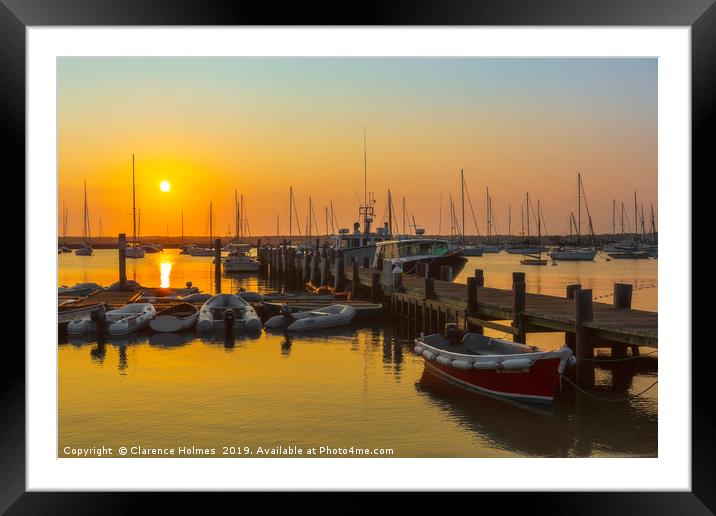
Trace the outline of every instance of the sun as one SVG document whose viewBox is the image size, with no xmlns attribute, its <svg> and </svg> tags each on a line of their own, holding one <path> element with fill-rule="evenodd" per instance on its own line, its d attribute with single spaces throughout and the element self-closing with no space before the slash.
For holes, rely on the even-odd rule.
<svg viewBox="0 0 716 516">
<path fill-rule="evenodd" d="M 165 180 L 163 181 L 161 181 L 159 186 L 161 191 L 164 192 L 169 192 L 171 188 L 171 186 L 169 182 Z"/>
</svg>

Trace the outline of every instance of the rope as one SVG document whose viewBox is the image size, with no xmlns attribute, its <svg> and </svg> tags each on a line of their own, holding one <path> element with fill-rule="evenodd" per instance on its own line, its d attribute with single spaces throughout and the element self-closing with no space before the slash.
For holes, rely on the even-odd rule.
<svg viewBox="0 0 716 516">
<path fill-rule="evenodd" d="M 658 380 L 645 389 L 633 395 L 618 399 L 604 398 L 593 394 L 580 387 L 564 375 L 560 375 L 560 386 L 563 379 L 584 394 L 592 398 L 600 401 L 611 402 L 620 402 L 629 401 L 631 398 L 640 396 L 658 384 Z"/>
<path fill-rule="evenodd" d="M 635 360 L 647 356 L 652 355 L 658 352 L 658 349 L 651 352 L 638 355 L 634 355 L 620 358 L 591 358 L 593 359 L 583 357 L 579 359 L 584 361 L 600 363 L 611 362 L 618 362 L 630 360 Z"/>
<path fill-rule="evenodd" d="M 657 283 L 652 285 L 648 285 L 640 287 L 634 288 L 633 287 L 633 291 L 636 291 L 651 288 L 656 288 L 658 287 Z M 593 300 L 597 300 L 613 296 L 614 295 L 613 291 L 612 293 L 610 293 L 595 297 L 593 297 Z"/>
</svg>

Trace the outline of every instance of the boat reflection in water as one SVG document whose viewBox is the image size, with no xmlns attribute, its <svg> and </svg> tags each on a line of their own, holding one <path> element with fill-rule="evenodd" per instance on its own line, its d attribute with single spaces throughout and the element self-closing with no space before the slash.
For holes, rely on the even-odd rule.
<svg viewBox="0 0 716 516">
<path fill-rule="evenodd" d="M 630 456 L 654 456 L 657 448 L 657 435 L 653 430 L 657 423 L 656 414 L 641 409 L 638 398 L 621 402 L 609 402 L 599 401 L 574 391 L 561 392 L 552 406 L 547 405 L 523 404 L 472 393 L 447 383 L 426 369 L 419 381 L 415 384 L 417 392 L 423 395 L 460 424 L 488 442 L 489 447 L 528 456 L 548 457 Z"/>
</svg>

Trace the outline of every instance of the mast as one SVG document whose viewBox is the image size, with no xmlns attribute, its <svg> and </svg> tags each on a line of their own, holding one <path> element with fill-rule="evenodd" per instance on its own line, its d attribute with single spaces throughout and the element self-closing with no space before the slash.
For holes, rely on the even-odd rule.
<svg viewBox="0 0 716 516">
<path fill-rule="evenodd" d="M 487 242 L 489 242 L 489 240 L 491 233 L 490 209 L 490 207 L 489 186 L 486 189 L 486 196 L 487 228 Z"/>
<path fill-rule="evenodd" d="M 539 198 L 537 202 L 538 206 L 537 214 L 538 232 L 538 247 L 539 259 L 541 259 L 541 211 L 540 202 Z"/>
<path fill-rule="evenodd" d="M 241 218 L 238 198 L 238 194 L 235 188 L 235 236 L 238 242 L 240 239 L 240 216 Z"/>
<path fill-rule="evenodd" d="M 324 218 L 325 224 L 325 234 L 326 238 L 329 234 L 328 231 L 328 206 L 326 206 L 325 209 L 325 214 Z"/>
<path fill-rule="evenodd" d="M 183 214 L 183 210 L 181 210 L 181 242 L 183 245 L 184 241 L 184 229 Z"/>
<path fill-rule="evenodd" d="M 511 240 L 512 235 L 511 230 L 511 205 L 508 205 L 508 236 Z"/>
<path fill-rule="evenodd" d="M 655 217 L 654 212 L 653 203 L 651 203 L 651 227 L 652 239 L 653 243 L 656 243 L 656 232 Z"/>
<path fill-rule="evenodd" d="M 290 186 L 289 189 L 289 241 L 291 240 L 292 234 L 292 224 L 293 202 L 293 193 L 292 186 Z"/>
<path fill-rule="evenodd" d="M 615 235 L 616 233 L 616 201 L 617 200 L 613 199 L 612 220 L 612 235 Z"/>
<path fill-rule="evenodd" d="M 132 154 L 132 203 L 133 225 L 133 238 L 136 243 L 137 239 L 137 234 L 136 213 L 136 206 L 135 183 L 135 161 L 134 154 Z"/>
<path fill-rule="evenodd" d="M 213 249 L 213 209 L 212 202 L 210 202 L 209 221 L 209 235 L 210 239 L 209 246 L 210 249 Z"/>
<path fill-rule="evenodd" d="M 87 200 L 86 181 L 84 181 L 84 196 L 83 219 L 83 238 L 86 243 L 87 240 L 87 232 L 88 234 L 87 225 Z"/>
<path fill-rule="evenodd" d="M 368 205 L 367 182 L 367 148 L 366 129 L 364 123 L 364 205 L 366 209 L 364 216 L 364 228 L 367 233 L 366 221 L 368 214 L 367 209 Z"/>
<path fill-rule="evenodd" d="M 441 187 L 440 191 L 439 210 L 439 226 L 438 235 L 442 234 L 441 233 L 442 225 L 442 211 L 443 191 Z"/>
<path fill-rule="evenodd" d="M 529 198 L 529 194 L 527 191 L 526 196 L 526 212 L 527 232 L 527 239 L 529 239 L 530 235 L 530 216 L 529 218 L 530 210 Z"/>
<path fill-rule="evenodd" d="M 138 211 L 138 215 L 137 232 L 138 237 L 141 233 L 141 207 Z"/>
<path fill-rule="evenodd" d="M 524 204 L 522 204 L 521 207 L 521 230 L 520 235 L 523 239 L 525 235 L 524 215 Z"/>
<path fill-rule="evenodd" d="M 407 236 L 406 227 L 406 205 L 405 196 L 403 196 L 402 199 L 402 217 L 403 221 L 402 222 L 403 230 L 403 234 Z"/>
<path fill-rule="evenodd" d="M 388 226 L 389 232 L 392 236 L 393 231 L 392 230 L 392 198 L 390 189 L 388 189 Z"/>
<path fill-rule="evenodd" d="M 634 241 L 636 242 L 638 238 L 638 232 L 637 225 L 638 221 L 637 208 L 637 193 L 638 192 L 634 191 L 634 215 L 635 213 L 634 221 L 635 225 L 634 230 Z"/>
<path fill-rule="evenodd" d="M 102 238 L 102 219 L 100 216 L 99 221 L 99 237 Z M 642 213 L 643 211 L 643 206 L 642 208 Z M 642 220 L 643 218 L 643 213 L 642 215 Z"/>
<path fill-rule="evenodd" d="M 625 234 L 624 229 L 624 204 L 622 201 L 621 206 L 621 231 L 622 237 L 623 239 Z"/>
<path fill-rule="evenodd" d="M 312 233 L 312 222 L 311 218 L 312 214 L 312 198 L 313 197 L 309 196 L 309 204 L 308 223 L 307 236 L 309 240 L 310 241 Z"/>
<path fill-rule="evenodd" d="M 462 222 L 462 240 L 464 244 L 465 236 L 465 188 L 464 173 L 462 168 L 461 170 L 461 200 Z"/>
<path fill-rule="evenodd" d="M 581 245 L 580 244 L 581 222 L 581 173 L 578 173 L 578 210 L 577 231 L 576 229 L 577 237 L 577 246 Z"/>
</svg>

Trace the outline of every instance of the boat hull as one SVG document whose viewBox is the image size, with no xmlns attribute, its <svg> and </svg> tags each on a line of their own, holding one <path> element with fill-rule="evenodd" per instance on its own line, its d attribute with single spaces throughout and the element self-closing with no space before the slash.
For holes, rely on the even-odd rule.
<svg viewBox="0 0 716 516">
<path fill-rule="evenodd" d="M 428 277 L 436 279 L 441 279 L 441 268 L 448 265 L 452 270 L 452 277 L 454 278 L 460 273 L 467 263 L 468 259 L 457 252 L 453 252 L 443 256 L 406 261 L 400 263 L 404 273 L 413 274 L 416 272 L 417 263 L 423 263 L 427 264 L 428 273 Z"/>
<path fill-rule="evenodd" d="M 535 255 L 540 253 L 540 249 L 536 247 L 510 248 L 504 248 L 508 254 L 512 254 L 523 255 L 530 254 Z"/>
<path fill-rule="evenodd" d="M 581 250 L 579 251 L 552 251 L 549 255 L 553 260 L 568 261 L 593 261 L 598 251 L 594 250 Z"/>
</svg>

